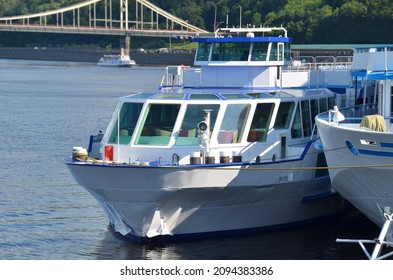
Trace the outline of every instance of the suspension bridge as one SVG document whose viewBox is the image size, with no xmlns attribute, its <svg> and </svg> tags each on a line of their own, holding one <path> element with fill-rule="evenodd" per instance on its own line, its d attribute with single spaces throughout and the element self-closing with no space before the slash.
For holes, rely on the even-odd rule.
<svg viewBox="0 0 393 280">
<path fill-rule="evenodd" d="M 135 0 L 135 5 L 126 0 L 113 1 L 121 5 L 116 8 L 111 0 L 88 0 L 66 7 L 38 13 L 23 15 L 4 17 L 0 17 L 0 31 L 23 32 L 38 32 L 78 34 L 86 34 L 128 36 L 167 37 L 175 37 L 185 38 L 198 36 L 209 32 L 190 24 L 185 20 L 179 18 L 162 9 L 146 0 Z"/>
</svg>

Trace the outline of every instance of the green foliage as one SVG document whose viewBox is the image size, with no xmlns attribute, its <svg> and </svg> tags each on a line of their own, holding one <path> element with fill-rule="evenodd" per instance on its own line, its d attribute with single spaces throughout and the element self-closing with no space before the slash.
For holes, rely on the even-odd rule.
<svg viewBox="0 0 393 280">
<path fill-rule="evenodd" d="M 388 44 L 392 43 L 393 33 L 393 9 L 392 0 L 185 0 L 181 1 L 175 0 L 149 0 L 154 4 L 192 24 L 210 31 L 214 31 L 214 23 L 220 27 L 231 26 L 239 26 L 241 17 L 242 26 L 281 26 L 286 27 L 295 44 L 317 44 L 362 43 L 375 44 L 384 43 Z M 85 0 L 0 0 L 0 16 L 19 15 L 34 13 L 66 7 Z M 31 39 L 38 38 L 50 38 L 51 35 L 43 35 L 29 34 L 9 36 L 2 32 L 0 36 L 0 45 L 22 45 Z M 133 46 L 141 44 L 168 44 L 167 40 L 161 39 L 154 40 L 138 38 L 133 41 Z M 118 38 L 103 38 L 95 44 L 117 46 Z M 133 0 L 129 0 L 130 18 L 135 17 L 135 6 Z M 114 15 L 118 15 L 119 5 L 119 0 L 112 0 Z M 76 40 L 72 43 L 89 43 L 93 40 L 84 39 L 75 35 Z M 97 4 L 99 16 L 104 13 L 102 4 Z M 67 15 L 63 21 L 72 23 L 72 15 Z M 56 43 L 61 44 L 61 39 L 53 35 Z M 68 43 L 65 39 L 71 39 L 67 36 L 64 36 L 64 45 Z M 146 11 L 144 16 L 149 17 L 151 12 Z"/>
</svg>

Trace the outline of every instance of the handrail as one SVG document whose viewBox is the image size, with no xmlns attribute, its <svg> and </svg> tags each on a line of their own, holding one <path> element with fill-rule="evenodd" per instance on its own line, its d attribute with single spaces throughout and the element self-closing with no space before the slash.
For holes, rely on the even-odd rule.
<svg viewBox="0 0 393 280">
<path fill-rule="evenodd" d="M 346 70 L 350 70 L 352 66 L 352 62 L 342 62 L 339 57 L 335 57 L 335 58 L 333 62 L 316 62 L 314 59 L 313 62 L 308 62 L 304 63 L 297 60 L 292 60 L 292 63 L 289 65 L 288 70 L 293 71 L 316 70 L 319 71 L 329 71 Z M 294 63 L 295 61 L 300 62 L 298 63 Z"/>
<path fill-rule="evenodd" d="M 339 109 L 340 113 L 346 118 L 343 120 L 339 122 L 341 123 L 360 123 L 364 115 L 369 115 L 378 113 L 377 112 L 377 104 L 375 103 L 370 103 L 363 105 L 359 105 L 351 107 L 341 108 Z M 320 114 L 316 116 L 316 118 L 331 121 L 329 117 L 330 116 L 329 111 Z M 387 119 L 393 119 L 391 118 L 384 118 Z"/>
</svg>

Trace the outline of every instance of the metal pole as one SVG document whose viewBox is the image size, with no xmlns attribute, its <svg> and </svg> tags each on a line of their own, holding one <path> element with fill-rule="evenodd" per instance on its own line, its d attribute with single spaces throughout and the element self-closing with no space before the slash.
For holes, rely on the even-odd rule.
<svg viewBox="0 0 393 280">
<path fill-rule="evenodd" d="M 140 17 L 141 15 L 141 27 L 142 31 L 144 28 L 144 24 L 143 20 L 144 22 L 143 15 L 143 4 L 141 4 Z"/>
<path fill-rule="evenodd" d="M 240 10 L 240 22 L 239 26 L 241 29 L 242 25 L 242 6 L 239 6 Z"/>
<path fill-rule="evenodd" d="M 135 1 L 136 5 L 135 7 L 136 13 L 136 18 L 135 16 L 136 20 L 135 18 L 136 25 L 136 29 L 140 28 L 139 27 L 138 18 L 138 1 Z"/>
<path fill-rule="evenodd" d="M 117 129 L 118 129 L 117 150 L 117 162 L 119 162 L 120 154 L 120 109 L 119 107 L 117 114 L 118 112 L 118 123 L 117 121 L 118 126 Z"/>
<path fill-rule="evenodd" d="M 156 30 L 159 30 L 159 21 L 158 14 L 156 11 Z"/>
<path fill-rule="evenodd" d="M 105 0 L 105 5 L 104 3 L 105 9 L 104 7 L 105 11 L 104 15 L 105 19 L 105 28 L 107 28 L 107 0 Z"/>
<path fill-rule="evenodd" d="M 95 2 L 93 7 L 94 7 L 93 15 L 94 19 L 94 28 L 96 28 L 96 17 L 97 19 L 96 12 L 96 4 Z"/>
<path fill-rule="evenodd" d="M 91 27 L 91 5 L 89 5 L 89 27 Z"/>
<path fill-rule="evenodd" d="M 129 27 L 128 20 L 129 22 L 128 13 L 128 0 L 125 0 L 124 6 L 125 10 L 125 18 L 126 16 L 125 22 L 126 26 L 126 30 L 128 30 L 128 25 Z"/>
<path fill-rule="evenodd" d="M 123 29 L 123 26 L 127 31 L 128 27 L 128 0 L 121 0 L 120 3 L 120 29 Z"/>
<path fill-rule="evenodd" d="M 215 3 L 214 4 L 215 8 L 214 19 L 214 23 L 213 32 L 217 31 L 216 30 L 216 25 L 217 11 L 217 7 Z"/>
<path fill-rule="evenodd" d="M 112 18 L 113 20 L 112 13 L 113 15 L 112 10 L 112 0 L 110 0 L 110 27 L 112 30 L 113 27 L 113 25 Z"/>
<path fill-rule="evenodd" d="M 123 29 L 123 5 L 122 7 L 123 3 L 123 0 L 122 0 L 118 3 L 120 3 L 120 29 Z"/>
</svg>

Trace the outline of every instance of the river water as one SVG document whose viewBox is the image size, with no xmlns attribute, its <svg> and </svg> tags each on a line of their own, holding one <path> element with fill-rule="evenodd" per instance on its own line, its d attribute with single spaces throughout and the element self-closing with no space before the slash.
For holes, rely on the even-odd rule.
<svg viewBox="0 0 393 280">
<path fill-rule="evenodd" d="M 0 163 L 0 259 L 19 260 L 86 260 L 95 259 L 118 260 L 134 259 L 143 260 L 209 260 L 233 259 L 272 260 L 352 260 L 367 259 L 357 244 L 336 243 L 336 238 L 353 238 L 372 239 L 378 236 L 379 229 L 355 209 L 312 225 L 254 235 L 172 243 L 148 244 L 133 243 L 113 232 L 104 213 L 93 198 L 74 181 L 63 161 L 66 156 L 71 154 L 73 146 L 87 146 L 89 134 L 98 132 L 97 119 L 110 117 L 117 97 L 128 93 L 157 88 L 164 72 L 164 67 L 135 67 L 127 69 L 98 67 L 94 64 L 82 63 L 11 60 L 0 60 L 0 122 L 1 126 Z"/>
</svg>

